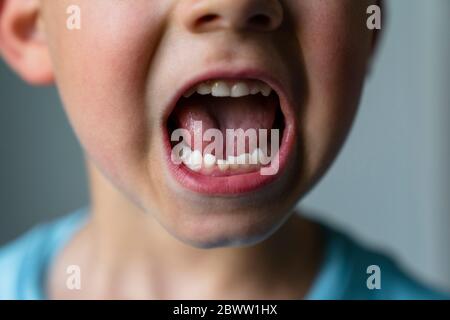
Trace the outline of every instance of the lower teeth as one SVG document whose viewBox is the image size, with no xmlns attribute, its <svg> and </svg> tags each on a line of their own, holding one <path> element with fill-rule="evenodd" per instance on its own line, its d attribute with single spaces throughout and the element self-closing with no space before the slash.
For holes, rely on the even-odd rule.
<svg viewBox="0 0 450 320">
<path fill-rule="evenodd" d="M 190 169 L 197 172 L 203 169 L 212 170 L 217 167 L 221 171 L 257 168 L 261 166 L 270 163 L 270 158 L 259 148 L 255 149 L 252 153 L 245 153 L 238 156 L 228 156 L 227 160 L 221 159 L 217 159 L 213 154 L 207 154 L 203 155 L 199 150 L 192 150 L 187 146 L 182 149 L 182 153 L 177 163 L 181 164 L 182 163 L 186 165 Z"/>
</svg>

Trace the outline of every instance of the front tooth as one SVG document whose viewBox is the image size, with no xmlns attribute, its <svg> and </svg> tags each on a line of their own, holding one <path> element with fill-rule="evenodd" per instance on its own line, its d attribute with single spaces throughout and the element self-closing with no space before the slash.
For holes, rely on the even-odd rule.
<svg viewBox="0 0 450 320">
<path fill-rule="evenodd" d="M 247 84 L 243 82 L 240 82 L 234 85 L 233 86 L 231 90 L 231 97 L 241 97 L 246 96 L 250 94 L 250 89 Z"/>
<path fill-rule="evenodd" d="M 263 82 L 260 86 L 261 93 L 266 97 L 270 95 L 272 90 L 270 86 L 264 83 Z"/>
<path fill-rule="evenodd" d="M 216 157 L 213 155 L 208 153 L 204 155 L 203 160 L 204 166 L 206 169 L 210 169 L 214 167 L 216 163 Z"/>
<path fill-rule="evenodd" d="M 207 83 L 202 83 L 197 86 L 197 93 L 201 95 L 207 95 L 211 94 L 212 88 L 211 90 L 211 85 Z"/>
<path fill-rule="evenodd" d="M 194 150 L 189 156 L 188 160 L 186 164 L 191 170 L 196 171 L 200 171 L 202 166 L 203 159 L 202 154 L 199 150 Z"/>
<path fill-rule="evenodd" d="M 221 171 L 225 171 L 228 170 L 229 166 L 228 162 L 227 161 L 222 159 L 218 159 L 217 161 L 217 165 L 218 167 Z"/>
<path fill-rule="evenodd" d="M 231 92 L 230 88 L 226 82 L 222 81 L 216 81 L 212 87 L 212 91 L 211 92 L 212 96 L 219 97 L 229 97 L 231 93 Z"/>
</svg>

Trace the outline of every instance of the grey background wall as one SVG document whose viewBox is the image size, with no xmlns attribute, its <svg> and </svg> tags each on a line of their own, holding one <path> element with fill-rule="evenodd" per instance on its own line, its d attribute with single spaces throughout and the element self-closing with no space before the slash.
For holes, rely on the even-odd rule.
<svg viewBox="0 0 450 320">
<path fill-rule="evenodd" d="M 338 160 L 326 177 L 307 197 L 302 204 L 315 217 L 346 230 L 365 243 L 392 252 L 406 268 L 426 281 L 450 289 L 450 237 L 448 233 L 450 225 L 450 143 L 450 31 L 450 0 L 391 0 L 386 3 L 389 10 L 389 22 L 383 24 L 385 36 L 365 91 L 356 124 L 348 141 Z M 55 88 L 29 88 L 0 61 L 0 244 L 4 244 L 37 223 L 68 212 L 88 202 L 82 154 L 63 112 Z"/>
</svg>

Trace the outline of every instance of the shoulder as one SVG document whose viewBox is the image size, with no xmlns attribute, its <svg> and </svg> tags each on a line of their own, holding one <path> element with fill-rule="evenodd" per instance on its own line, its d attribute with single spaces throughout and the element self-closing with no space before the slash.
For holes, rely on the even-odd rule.
<svg viewBox="0 0 450 320">
<path fill-rule="evenodd" d="M 45 278 L 48 265 L 54 255 L 70 236 L 80 223 L 85 215 L 86 210 L 80 209 L 80 210 L 51 222 L 39 225 L 35 227 L 17 239 L 10 243 L 0 249 L 0 300 L 11 299 L 38 299 L 43 298 L 42 294 L 43 282 Z"/>
<path fill-rule="evenodd" d="M 449 299 L 450 295 L 446 295 L 431 288 L 418 280 L 408 273 L 395 261 L 387 255 L 378 251 L 369 248 L 358 243 L 351 238 L 341 234 L 338 234 L 334 236 L 340 238 L 347 253 L 349 272 L 349 278 L 347 288 L 344 293 L 344 298 L 351 299 L 372 299 L 395 300 L 436 300 Z"/>
</svg>

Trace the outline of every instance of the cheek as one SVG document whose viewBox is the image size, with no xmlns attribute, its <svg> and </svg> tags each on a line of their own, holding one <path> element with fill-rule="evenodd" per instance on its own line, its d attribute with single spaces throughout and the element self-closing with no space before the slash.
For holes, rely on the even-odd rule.
<svg viewBox="0 0 450 320">
<path fill-rule="evenodd" d="M 304 60 L 307 88 L 307 100 L 302 111 L 301 122 L 301 134 L 303 138 L 306 157 L 306 171 L 312 173 L 319 172 L 330 163 L 340 148 L 351 126 L 357 107 L 366 71 L 366 65 L 370 56 L 371 46 L 371 33 L 366 27 L 366 7 L 367 1 L 361 1 L 357 4 L 351 0 L 335 1 L 307 1 L 302 10 L 298 9 L 300 13 L 298 29 Z"/>
<path fill-rule="evenodd" d="M 145 153 L 152 135 L 150 131 L 152 127 L 146 118 L 145 90 L 149 64 L 156 44 L 162 15 L 155 6 L 152 10 L 145 10 L 148 6 L 148 1 L 136 0 L 136 6 L 126 5 L 126 1 L 114 6 L 108 5 L 109 1 L 77 1 L 82 10 L 82 29 L 72 31 L 65 29 L 65 12 L 60 6 L 57 16 L 61 18 L 56 22 L 60 27 L 53 25 L 48 29 L 54 30 L 50 38 L 54 40 L 50 44 L 56 71 L 56 78 L 65 107 L 72 124 L 88 154 L 106 171 L 112 176 L 118 171 L 127 172 L 117 168 L 128 165 L 132 167 Z"/>
</svg>

